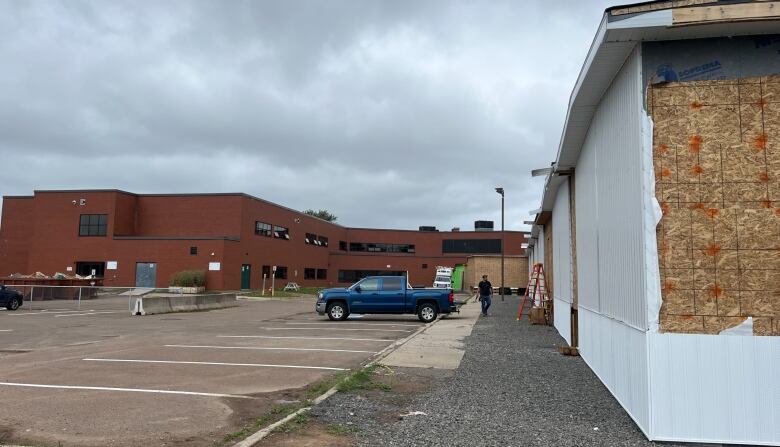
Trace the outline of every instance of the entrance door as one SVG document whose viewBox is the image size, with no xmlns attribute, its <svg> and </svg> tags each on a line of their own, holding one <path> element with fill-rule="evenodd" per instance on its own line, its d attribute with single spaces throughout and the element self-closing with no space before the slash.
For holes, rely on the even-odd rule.
<svg viewBox="0 0 780 447">
<path fill-rule="evenodd" d="M 156 288 L 156 263 L 138 262 L 136 265 L 136 282 L 135 286 L 141 288 Z"/>
<path fill-rule="evenodd" d="M 241 268 L 241 289 L 251 289 L 251 265 L 247 264 L 243 264 Z"/>
</svg>

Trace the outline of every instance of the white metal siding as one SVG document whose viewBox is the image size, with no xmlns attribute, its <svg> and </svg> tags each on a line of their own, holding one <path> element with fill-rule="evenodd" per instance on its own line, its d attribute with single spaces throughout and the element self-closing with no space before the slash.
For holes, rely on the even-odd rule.
<svg viewBox="0 0 780 447">
<path fill-rule="evenodd" d="M 641 121 L 642 101 L 640 50 L 638 45 L 616 77 L 599 105 L 592 122 L 576 170 L 576 190 L 579 302 L 581 306 L 614 318 L 638 329 L 647 328 L 643 250 L 643 222 L 641 165 L 642 147 Z"/>
<path fill-rule="evenodd" d="M 780 337 L 733 336 L 723 335 L 665 334 L 649 334 L 651 388 L 653 392 L 652 403 L 652 434 L 654 439 L 673 441 L 780 445 Z"/>
<path fill-rule="evenodd" d="M 578 315 L 579 351 L 584 360 L 620 403 L 645 434 L 649 437 L 650 429 L 650 414 L 647 354 L 647 333 L 595 312 L 580 308 Z"/>
<path fill-rule="evenodd" d="M 552 213 L 553 259 L 552 263 L 553 273 L 553 285 L 554 325 L 562 337 L 571 345 L 571 322 L 572 282 L 571 229 L 569 205 L 569 192 L 568 183 L 564 182 L 557 191 Z"/>
</svg>

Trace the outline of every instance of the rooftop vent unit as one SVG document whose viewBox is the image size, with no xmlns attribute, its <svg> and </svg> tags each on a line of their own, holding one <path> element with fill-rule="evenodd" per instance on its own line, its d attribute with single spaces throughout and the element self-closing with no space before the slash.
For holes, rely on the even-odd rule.
<svg viewBox="0 0 780 447">
<path fill-rule="evenodd" d="M 450 230 L 453 232 L 459 232 L 460 230 L 460 228 L 458 227 L 454 227 Z"/>
<path fill-rule="evenodd" d="M 438 231 L 436 227 L 434 226 L 419 226 L 419 231 L 431 232 L 435 232 Z"/>
<path fill-rule="evenodd" d="M 494 222 L 492 221 L 475 221 L 474 225 L 475 231 L 493 231 L 494 229 Z"/>
</svg>

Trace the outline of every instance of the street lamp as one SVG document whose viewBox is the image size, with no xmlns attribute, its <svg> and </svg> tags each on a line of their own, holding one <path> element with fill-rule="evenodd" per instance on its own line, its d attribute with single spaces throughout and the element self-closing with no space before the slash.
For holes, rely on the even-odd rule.
<svg viewBox="0 0 780 447">
<path fill-rule="evenodd" d="M 501 186 L 494 189 L 497 193 L 501 195 L 501 254 L 501 300 L 504 301 L 504 290 L 505 292 L 504 283 L 504 248 L 505 244 L 504 221 L 504 190 Z"/>
</svg>

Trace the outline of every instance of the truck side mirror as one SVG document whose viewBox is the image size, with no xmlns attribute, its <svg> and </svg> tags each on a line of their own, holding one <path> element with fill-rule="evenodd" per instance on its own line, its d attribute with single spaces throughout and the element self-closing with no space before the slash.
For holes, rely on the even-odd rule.
<svg viewBox="0 0 780 447">
<path fill-rule="evenodd" d="M 356 286 L 354 290 L 359 293 L 361 292 L 361 288 L 358 284 L 358 286 Z"/>
</svg>

